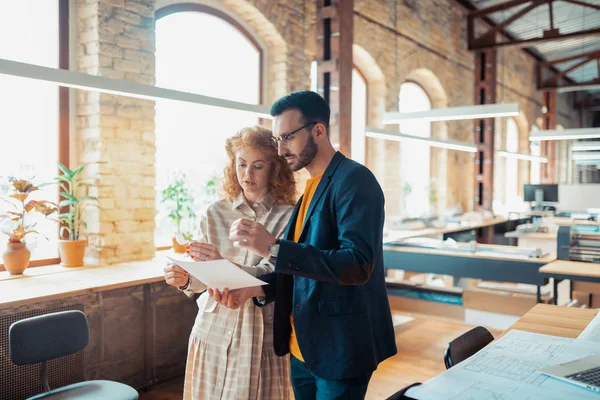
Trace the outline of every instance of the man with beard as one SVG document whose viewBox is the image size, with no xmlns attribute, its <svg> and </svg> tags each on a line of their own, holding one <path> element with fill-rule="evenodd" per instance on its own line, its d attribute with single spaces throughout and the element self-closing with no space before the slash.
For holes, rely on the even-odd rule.
<svg viewBox="0 0 600 400">
<path fill-rule="evenodd" d="M 235 308 L 252 296 L 259 307 L 275 300 L 274 333 L 275 352 L 281 356 L 291 353 L 291 380 L 296 399 L 364 399 L 370 378 L 380 362 L 396 353 L 395 338 L 384 277 L 382 242 L 384 215 L 384 197 L 378 182 L 368 169 L 335 151 L 328 137 L 330 110 L 324 99 L 313 91 L 298 91 L 286 95 L 273 104 L 271 112 L 274 118 L 273 143 L 295 172 L 305 167 L 311 176 L 291 218 L 283 240 L 278 240 L 259 223 L 244 219 L 234 222 L 229 237 L 235 244 L 270 260 L 276 272 L 259 277 L 269 285 L 230 291 L 211 291 L 219 303 L 231 308 Z"/>
</svg>

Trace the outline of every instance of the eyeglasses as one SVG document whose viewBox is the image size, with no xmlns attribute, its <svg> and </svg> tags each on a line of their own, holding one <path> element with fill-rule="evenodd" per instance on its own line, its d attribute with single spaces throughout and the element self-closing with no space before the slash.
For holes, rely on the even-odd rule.
<svg viewBox="0 0 600 400">
<path fill-rule="evenodd" d="M 309 122 L 301 127 L 289 133 L 284 134 L 280 135 L 277 139 L 276 137 L 271 137 L 271 141 L 274 147 L 277 148 L 280 143 L 284 146 L 288 147 L 295 134 L 307 127 L 311 125 L 317 124 L 319 122 Z"/>
</svg>

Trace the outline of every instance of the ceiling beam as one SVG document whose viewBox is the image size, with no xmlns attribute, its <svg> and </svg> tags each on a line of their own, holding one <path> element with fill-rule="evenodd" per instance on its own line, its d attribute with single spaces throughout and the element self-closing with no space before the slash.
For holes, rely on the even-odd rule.
<svg viewBox="0 0 600 400">
<path fill-rule="evenodd" d="M 600 5 L 591 4 L 584 1 L 576 0 L 562 0 L 562 1 L 578 5 L 585 7 L 593 8 L 597 10 L 600 10 Z"/>
<path fill-rule="evenodd" d="M 575 60 L 580 58 L 587 57 L 593 58 L 600 57 L 600 50 L 595 50 L 597 51 L 591 51 L 560 59 L 559 59 L 543 62 L 540 64 L 544 67 L 547 67 L 558 64 L 566 62 Z"/>
<path fill-rule="evenodd" d="M 472 4 L 470 0 L 454 0 L 459 4 L 466 9 L 468 13 L 467 17 L 472 13 L 480 11 Z M 521 50 L 538 62 L 538 64 L 546 61 L 539 53 L 530 48 L 522 48 Z M 490 17 L 484 15 L 479 18 L 488 26 L 493 28 L 497 24 L 489 18 Z M 473 35 L 469 32 L 474 32 L 474 19 L 470 18 L 467 18 L 468 26 L 468 34 L 470 38 Z M 506 31 L 500 32 L 501 36 L 506 38 L 510 40 L 517 40 L 513 35 Z M 565 77 L 564 80 L 570 83 L 576 83 L 568 77 Z M 525 0 L 518 0 L 521 5 L 531 0 L 523 1 Z M 550 70 L 557 72 L 559 71 L 552 67 L 551 67 L 550 66 Z M 505 7 L 509 3 L 504 3 L 501 7 Z"/>
<path fill-rule="evenodd" d="M 469 15 L 474 17 L 478 17 L 491 14 L 500 11 L 509 10 L 507 9 L 513 8 L 520 5 L 532 2 L 532 0 L 513 0 L 508 2 L 489 7 L 488 8 L 472 10 Z"/>
<path fill-rule="evenodd" d="M 594 28 L 594 29 L 564 34 L 549 34 L 544 37 L 521 40 L 517 40 L 498 43 L 473 43 L 469 45 L 469 50 L 478 51 L 486 49 L 491 49 L 505 47 L 524 47 L 547 42 L 564 40 L 578 37 L 595 36 L 600 34 L 600 28 Z"/>
<path fill-rule="evenodd" d="M 589 57 L 588 57 L 580 62 L 579 62 L 568 68 L 557 73 L 551 77 L 549 79 L 550 82 L 556 82 L 570 72 L 583 66 L 595 60 L 595 58 Z"/>
<path fill-rule="evenodd" d="M 483 35 L 476 39 L 475 40 L 474 36 L 469 35 L 469 47 L 472 51 L 473 49 L 482 50 L 487 47 L 481 47 L 481 45 L 492 44 L 492 45 L 496 43 L 495 36 L 501 31 L 502 31 L 509 25 L 523 16 L 541 5 L 546 3 L 549 0 L 536 0 L 509 18 L 502 22 L 491 28 Z M 475 45 L 476 43 L 480 45 L 478 48 L 475 48 L 470 45 Z M 473 18 L 471 15 L 467 18 Z"/>
</svg>

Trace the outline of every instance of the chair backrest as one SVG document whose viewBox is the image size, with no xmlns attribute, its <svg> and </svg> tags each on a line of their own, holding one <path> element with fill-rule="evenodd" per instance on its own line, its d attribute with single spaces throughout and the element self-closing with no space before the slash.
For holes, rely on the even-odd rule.
<svg viewBox="0 0 600 400">
<path fill-rule="evenodd" d="M 493 336 L 485 327 L 478 326 L 458 337 L 449 343 L 444 355 L 444 361 L 447 369 L 463 361 L 476 353 L 494 340 Z"/>
<path fill-rule="evenodd" d="M 83 350 L 89 342 L 89 331 L 87 319 L 83 312 L 76 310 L 72 310 L 23 319 L 12 324 L 9 329 L 9 341 L 10 357 L 13 363 L 17 365 L 33 364 L 71 354 Z"/>
<path fill-rule="evenodd" d="M 421 385 L 421 384 L 422 383 L 418 382 L 410 385 L 402 389 L 386 399 L 387 400 L 413 400 L 413 398 L 407 396 L 406 393 L 409 389 L 413 388 L 413 387 Z"/>
</svg>

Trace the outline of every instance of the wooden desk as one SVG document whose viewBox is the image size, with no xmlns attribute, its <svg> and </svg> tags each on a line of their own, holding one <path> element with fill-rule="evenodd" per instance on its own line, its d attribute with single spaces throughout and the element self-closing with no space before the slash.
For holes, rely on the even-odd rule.
<svg viewBox="0 0 600 400">
<path fill-rule="evenodd" d="M 539 268 L 555 260 L 556 256 L 552 254 L 536 259 L 528 259 L 503 258 L 492 254 L 457 252 L 443 250 L 413 247 L 401 247 L 390 245 L 384 245 L 384 266 L 389 269 L 399 269 L 416 272 L 446 275 L 462 278 L 470 278 L 504 282 L 532 284 L 537 286 L 537 301 L 541 302 L 541 292 L 540 287 L 549 281 L 540 274 Z M 479 245 L 484 248 L 504 248 L 508 246 Z"/>
<path fill-rule="evenodd" d="M 562 279 L 568 279 L 591 282 L 600 282 L 600 264 L 585 262 L 560 260 L 556 260 L 540 268 L 540 272 L 551 277 L 556 277 Z"/>
<path fill-rule="evenodd" d="M 513 329 L 556 336 L 571 338 L 576 338 L 587 326 L 592 319 L 597 315 L 598 311 L 591 309 L 584 309 L 543 304 L 537 304 L 514 324 L 506 330 L 503 334 Z"/>
<path fill-rule="evenodd" d="M 410 238 L 420 237 L 441 236 L 447 234 L 455 233 L 489 227 L 506 222 L 507 220 L 501 217 L 498 217 L 467 225 L 458 225 L 450 227 L 428 228 L 405 231 L 390 231 L 388 240 L 400 240 Z"/>
<path fill-rule="evenodd" d="M 558 280 L 563 280 L 580 281 L 585 282 L 600 283 L 600 264 L 595 263 L 561 260 L 556 260 L 540 268 L 540 274 L 547 278 L 554 278 L 554 289 L 556 294 Z M 572 286 L 571 284 L 570 296 L 572 300 Z M 555 301 L 557 301 L 557 296 L 555 296 Z"/>
<path fill-rule="evenodd" d="M 592 221 L 581 219 L 574 219 L 566 217 L 554 217 L 551 221 L 555 224 L 559 226 L 585 225 L 588 226 L 598 226 L 600 223 L 597 221 Z"/>
<path fill-rule="evenodd" d="M 549 335 L 567 338 L 577 338 L 598 313 L 598 310 L 574 308 L 542 304 L 538 304 L 531 309 L 509 328 L 496 338 L 497 339 L 512 330 L 516 330 Z M 406 395 L 408 399 L 414 399 L 410 395 Z M 476 398 L 484 398 L 484 394 Z M 495 396 L 488 396 L 492 398 Z M 500 398 L 501 396 L 495 397 Z"/>
<path fill-rule="evenodd" d="M 504 236 L 511 239 L 517 239 L 517 247 L 528 248 L 539 248 L 545 252 L 552 253 L 557 251 L 557 231 L 547 232 L 530 232 L 530 233 L 515 231 L 507 232 Z"/>
</svg>

